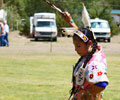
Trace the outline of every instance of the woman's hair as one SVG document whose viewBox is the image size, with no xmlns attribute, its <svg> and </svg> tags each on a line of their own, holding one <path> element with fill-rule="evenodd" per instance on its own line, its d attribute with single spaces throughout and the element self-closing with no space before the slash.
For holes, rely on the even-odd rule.
<svg viewBox="0 0 120 100">
<path fill-rule="evenodd" d="M 86 28 L 83 28 L 78 30 L 81 31 L 88 39 L 89 40 L 86 42 L 84 42 L 78 35 L 74 34 L 73 37 L 74 39 L 74 37 L 78 37 L 80 40 L 87 44 L 88 42 L 90 40 L 91 40 L 93 44 L 92 49 L 93 50 L 86 55 L 86 59 L 83 66 L 84 68 L 86 65 L 92 57 L 95 52 L 96 52 L 97 48 L 97 42 L 95 38 L 94 40 L 94 36 L 93 33 L 90 29 Z"/>
</svg>

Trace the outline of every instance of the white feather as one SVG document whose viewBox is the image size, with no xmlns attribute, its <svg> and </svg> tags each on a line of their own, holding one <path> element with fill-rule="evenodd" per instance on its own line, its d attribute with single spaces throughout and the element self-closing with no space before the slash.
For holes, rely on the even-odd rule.
<svg viewBox="0 0 120 100">
<path fill-rule="evenodd" d="M 83 7 L 82 16 L 82 21 L 85 27 L 91 27 L 89 14 L 88 13 L 86 7 L 85 8 L 84 3 L 82 3 Z"/>
</svg>

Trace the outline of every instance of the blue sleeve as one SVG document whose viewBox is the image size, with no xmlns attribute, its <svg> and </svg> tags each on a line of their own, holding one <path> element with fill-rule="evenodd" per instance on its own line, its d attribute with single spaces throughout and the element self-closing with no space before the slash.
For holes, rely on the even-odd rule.
<svg viewBox="0 0 120 100">
<path fill-rule="evenodd" d="M 108 84 L 108 82 L 100 82 L 94 85 L 96 85 L 96 86 L 105 88 Z"/>
</svg>

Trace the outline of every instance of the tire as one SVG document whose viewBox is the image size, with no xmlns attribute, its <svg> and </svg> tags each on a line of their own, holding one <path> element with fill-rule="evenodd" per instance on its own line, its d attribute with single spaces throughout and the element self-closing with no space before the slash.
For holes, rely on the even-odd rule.
<svg viewBox="0 0 120 100">
<path fill-rule="evenodd" d="M 33 33 L 32 36 L 33 39 L 35 37 Z"/>
<path fill-rule="evenodd" d="M 111 42 L 111 39 L 109 37 L 108 42 Z"/>
<path fill-rule="evenodd" d="M 38 39 L 39 38 L 35 37 L 35 41 L 38 41 Z"/>
<path fill-rule="evenodd" d="M 66 37 L 70 38 L 70 35 L 69 35 Z"/>
<path fill-rule="evenodd" d="M 65 34 L 62 34 L 62 37 L 65 37 Z"/>
<path fill-rule="evenodd" d="M 97 38 L 96 41 L 99 42 L 101 40 Z"/>
<path fill-rule="evenodd" d="M 57 41 L 57 37 L 52 39 L 54 40 L 52 41 Z"/>
</svg>

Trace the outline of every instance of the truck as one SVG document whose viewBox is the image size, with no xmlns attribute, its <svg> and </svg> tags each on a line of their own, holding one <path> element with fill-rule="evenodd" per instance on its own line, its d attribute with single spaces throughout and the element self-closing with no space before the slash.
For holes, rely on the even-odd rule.
<svg viewBox="0 0 120 100">
<path fill-rule="evenodd" d="M 30 17 L 30 32 L 35 39 L 36 41 L 40 38 L 45 39 L 46 38 L 50 39 L 54 41 L 57 41 L 57 32 L 56 19 L 56 15 L 53 13 L 35 13 L 33 17 Z"/>
<path fill-rule="evenodd" d="M 93 31 L 95 36 L 97 40 L 104 39 L 102 40 L 107 40 L 109 43 L 111 40 L 111 31 L 110 26 L 107 20 L 99 19 L 100 18 L 96 18 L 94 19 L 90 19 L 91 27 L 92 32 Z"/>
</svg>

